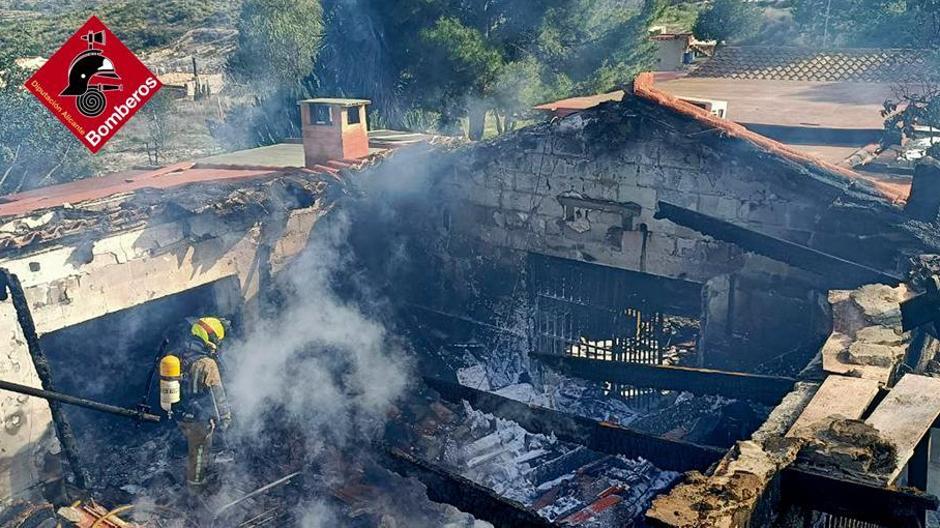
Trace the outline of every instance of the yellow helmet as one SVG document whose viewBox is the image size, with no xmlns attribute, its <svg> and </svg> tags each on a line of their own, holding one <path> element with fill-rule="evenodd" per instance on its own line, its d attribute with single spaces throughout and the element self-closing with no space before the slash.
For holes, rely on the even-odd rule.
<svg viewBox="0 0 940 528">
<path fill-rule="evenodd" d="M 225 328 L 222 322 L 219 318 L 211 317 L 202 317 L 195 320 L 192 325 L 191 330 L 192 335 L 200 339 L 210 349 L 215 350 L 224 338 L 225 334 Z"/>
</svg>

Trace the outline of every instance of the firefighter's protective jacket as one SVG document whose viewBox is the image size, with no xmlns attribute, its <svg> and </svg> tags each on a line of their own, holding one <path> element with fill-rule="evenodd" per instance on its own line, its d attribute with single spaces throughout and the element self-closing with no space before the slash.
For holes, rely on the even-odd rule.
<svg viewBox="0 0 940 528">
<path fill-rule="evenodd" d="M 185 414 L 191 415 L 193 420 L 207 422 L 211 419 L 224 428 L 228 427 L 232 418 L 231 410 L 225 392 L 218 363 L 215 358 L 203 353 L 186 353 L 183 357 L 182 395 L 181 402 Z"/>
</svg>

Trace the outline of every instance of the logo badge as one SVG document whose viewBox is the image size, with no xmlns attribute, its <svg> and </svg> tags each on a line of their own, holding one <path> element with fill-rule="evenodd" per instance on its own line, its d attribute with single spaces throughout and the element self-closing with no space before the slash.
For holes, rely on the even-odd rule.
<svg viewBox="0 0 940 528">
<path fill-rule="evenodd" d="M 26 81 L 25 87 L 85 144 L 93 153 L 97 153 L 104 145 L 162 86 L 156 76 L 96 17 L 92 16 L 47 62 Z"/>
</svg>

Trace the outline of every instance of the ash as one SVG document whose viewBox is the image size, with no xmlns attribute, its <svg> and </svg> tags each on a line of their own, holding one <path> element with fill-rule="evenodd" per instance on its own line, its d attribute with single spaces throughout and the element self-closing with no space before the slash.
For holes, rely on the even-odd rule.
<svg viewBox="0 0 940 528">
<path fill-rule="evenodd" d="M 761 404 L 708 395 L 697 396 L 687 392 L 651 389 L 600 383 L 569 377 L 548 368 L 541 368 L 537 376 L 521 375 L 523 381 L 496 388 L 491 387 L 484 365 L 479 364 L 459 369 L 456 375 L 462 385 L 489 391 L 504 397 L 566 413 L 602 421 L 607 421 L 644 432 L 701 443 L 730 447 L 735 441 L 747 438 L 769 415 L 770 407 Z"/>
<path fill-rule="evenodd" d="M 660 470 L 646 460 L 606 455 L 592 451 L 580 445 L 560 441 L 552 435 L 532 434 L 515 423 L 474 409 L 465 402 L 460 407 L 433 401 L 429 406 L 410 409 L 413 416 L 403 422 L 416 424 L 398 440 L 416 456 L 466 478 L 534 511 L 549 521 L 581 526 L 643 526 L 643 514 L 655 495 L 670 487 L 679 477 L 678 473 Z"/>
</svg>

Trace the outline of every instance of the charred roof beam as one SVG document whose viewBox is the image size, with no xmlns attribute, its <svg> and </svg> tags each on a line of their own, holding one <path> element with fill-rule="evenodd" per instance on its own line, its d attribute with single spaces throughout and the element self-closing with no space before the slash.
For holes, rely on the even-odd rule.
<svg viewBox="0 0 940 528">
<path fill-rule="evenodd" d="M 598 452 L 625 455 L 632 458 L 641 457 L 651 462 L 659 468 L 682 472 L 692 469 L 705 470 L 725 454 L 725 449 L 665 438 L 630 429 L 608 422 L 603 422 L 525 403 L 437 378 L 425 377 L 425 383 L 435 390 L 445 399 L 458 403 L 464 399 L 474 408 L 516 422 L 528 431 L 545 434 L 554 434 L 561 440 L 579 444 Z"/>
<path fill-rule="evenodd" d="M 747 228 L 696 211 L 661 201 L 657 203 L 656 219 L 665 219 L 716 239 L 736 245 L 747 251 L 753 252 L 813 273 L 826 279 L 830 289 L 852 289 L 868 283 L 882 283 L 894 286 L 902 282 L 902 278 L 880 271 L 874 268 L 835 256 L 812 248 Z"/>
<path fill-rule="evenodd" d="M 772 405 L 778 404 L 786 394 L 792 390 L 795 380 L 791 378 L 697 368 L 633 363 L 537 353 L 529 354 L 550 366 L 574 376 L 594 381 L 619 383 L 638 387 L 686 391 L 696 394 L 709 394 L 751 400 Z"/>
<path fill-rule="evenodd" d="M 533 433 L 554 434 L 561 440 L 580 444 L 599 452 L 645 458 L 660 468 L 682 472 L 694 469 L 704 470 L 725 455 L 725 449 L 658 437 L 605 422 L 598 421 L 524 403 L 484 391 L 434 378 L 424 377 L 425 382 L 446 399 L 457 402 L 465 400 L 476 409 L 513 421 Z M 940 505 L 935 497 L 920 492 L 882 487 L 868 483 L 845 479 L 790 466 L 782 471 L 781 490 L 784 502 L 824 512 L 888 526 L 918 526 L 912 521 L 923 518 L 925 511 L 934 510 Z"/>
</svg>

